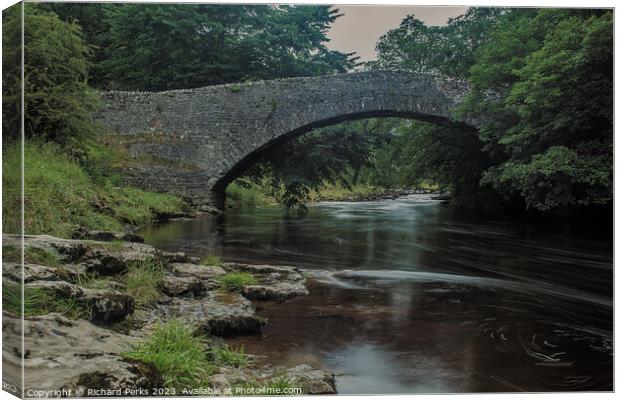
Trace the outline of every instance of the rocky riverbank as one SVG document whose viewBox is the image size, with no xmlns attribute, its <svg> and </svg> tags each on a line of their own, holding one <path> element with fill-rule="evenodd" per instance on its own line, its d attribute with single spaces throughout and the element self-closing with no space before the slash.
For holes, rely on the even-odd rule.
<svg viewBox="0 0 620 400">
<path fill-rule="evenodd" d="M 20 237 L 12 235 L 3 235 L 3 327 L 5 380 L 16 384 L 21 381 L 19 375 L 21 357 L 24 356 L 25 390 L 72 393 L 76 395 L 185 394 L 248 394 L 247 390 L 290 387 L 308 393 L 335 393 L 333 374 L 303 365 L 290 368 L 255 369 L 251 355 L 227 347 L 226 337 L 256 334 L 269 322 L 256 314 L 255 302 L 281 301 L 308 294 L 303 274 L 295 267 L 214 262 L 207 263 L 183 253 L 166 253 L 139 242 L 138 236 L 124 237 L 100 232 L 89 236 L 108 240 L 62 239 L 43 235 L 25 237 L 24 294 L 25 301 L 24 336 L 25 349 L 20 350 L 19 287 L 22 278 L 19 260 Z M 203 364 L 208 367 L 201 384 L 184 387 L 169 384 L 177 381 L 155 361 L 151 362 L 128 354 L 142 343 L 149 343 L 169 323 L 178 324 L 199 338 L 205 354 Z"/>
</svg>

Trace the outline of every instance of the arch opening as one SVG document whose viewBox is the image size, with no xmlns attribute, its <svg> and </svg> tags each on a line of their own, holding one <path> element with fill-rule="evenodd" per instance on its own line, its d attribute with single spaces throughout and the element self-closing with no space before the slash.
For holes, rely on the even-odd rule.
<svg viewBox="0 0 620 400">
<path fill-rule="evenodd" d="M 345 114 L 332 118 L 323 119 L 318 121 L 307 124 L 299 128 L 290 131 L 273 139 L 246 155 L 232 166 L 222 177 L 218 179 L 212 189 L 217 195 L 223 199 L 224 192 L 229 184 L 239 177 L 253 165 L 261 159 L 269 152 L 288 142 L 296 139 L 319 128 L 336 125 L 344 122 L 375 118 L 398 118 L 423 122 L 429 122 L 445 126 L 457 128 L 462 131 L 471 132 L 477 132 L 477 128 L 471 125 L 442 116 L 426 114 L 414 112 L 407 112 L 395 110 L 381 110 L 377 111 L 368 111 Z"/>
</svg>

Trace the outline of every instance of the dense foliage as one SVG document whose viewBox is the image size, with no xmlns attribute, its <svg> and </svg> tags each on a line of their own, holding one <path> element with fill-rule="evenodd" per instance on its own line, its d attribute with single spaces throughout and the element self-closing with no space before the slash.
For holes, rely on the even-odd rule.
<svg viewBox="0 0 620 400">
<path fill-rule="evenodd" d="M 520 204 L 533 210 L 565 212 L 576 205 L 609 204 L 612 194 L 612 104 L 613 20 L 611 12 L 602 10 L 517 9 L 513 10 L 471 9 L 467 14 L 452 21 L 445 27 L 429 27 L 412 17 L 405 19 L 400 27 L 386 34 L 376 46 L 380 56 L 372 68 L 398 68 L 421 72 L 433 72 L 470 80 L 473 90 L 459 111 L 483 121 L 479 134 L 473 139 L 472 132 L 404 123 L 395 150 L 397 164 L 413 178 L 428 177 L 450 187 L 457 194 L 474 194 L 459 198 L 461 204 L 479 206 L 480 195 L 497 202 L 496 195 L 502 196 L 504 203 Z M 465 139 L 468 145 L 458 150 L 457 144 Z M 457 42 L 468 44 L 454 51 Z"/>
<path fill-rule="evenodd" d="M 133 90 L 166 90 L 240 81 L 326 74 L 345 71 L 355 64 L 351 55 L 329 50 L 325 47 L 327 28 L 339 16 L 337 10 L 324 6 L 211 5 L 207 4 L 82 4 L 78 9 L 72 4 L 58 4 L 47 5 L 67 21 L 76 21 L 84 26 L 86 35 L 96 49 L 96 62 L 94 66 L 92 83 L 97 87 Z M 100 18 L 93 22 L 93 15 Z"/>
<path fill-rule="evenodd" d="M 24 124 L 26 138 L 37 138 L 75 145 L 93 132 L 91 113 L 97 105 L 97 98 L 87 85 L 90 49 L 83 39 L 80 26 L 74 23 L 68 23 L 61 20 L 53 13 L 43 11 L 36 7 L 27 6 L 25 10 L 24 20 L 24 105 L 25 109 Z M 21 7 L 11 7 L 3 13 L 3 105 L 4 109 L 3 122 L 4 137 L 10 140 L 19 137 L 20 129 L 21 63 L 15 60 L 21 59 Z"/>
<path fill-rule="evenodd" d="M 489 204 L 563 213 L 575 207 L 609 204 L 612 196 L 613 12 L 602 10 L 470 8 L 465 14 L 449 21 L 446 26 L 427 26 L 413 15 L 404 19 L 399 27 L 384 34 L 377 44 L 378 58 L 366 66 L 371 69 L 402 69 L 469 80 L 472 90 L 458 112 L 483 122 L 479 131 L 392 119 L 354 121 L 320 129 L 272 149 L 233 186 L 235 190 L 250 182 L 260 185 L 291 212 L 302 214 L 313 191 L 332 185 L 351 187 L 359 184 L 389 187 L 415 186 L 428 181 L 454 193 L 456 205 L 487 211 Z M 25 134 L 36 141 L 27 150 L 33 166 L 40 166 L 27 179 L 42 179 L 44 191 L 29 199 L 42 212 L 58 216 L 61 230 L 90 219 L 92 195 L 103 203 L 116 204 L 113 218 L 134 223 L 150 220 L 158 210 L 138 207 L 132 188 L 119 192 L 107 190 L 117 183 L 109 171 L 111 153 L 87 139 L 95 129 L 90 118 L 98 103 L 92 89 L 163 90 L 262 79 L 347 72 L 357 63 L 354 56 L 326 49 L 328 27 L 339 17 L 338 10 L 324 6 L 296 6 L 63 3 L 27 4 L 25 16 Z M 19 6 L 3 12 L 3 129 L 9 142 L 19 137 L 19 115 L 21 38 Z M 18 195 L 19 173 L 9 173 L 2 186 Z M 85 191 L 55 190 L 55 184 L 68 185 L 67 178 Z M 5 155 L 4 167 L 17 167 L 16 160 Z M 55 204 L 63 204 L 64 211 L 45 210 Z M 70 155 L 60 160 L 59 153 Z"/>
<path fill-rule="evenodd" d="M 482 182 L 492 185 L 498 192 L 512 197 L 521 196 L 529 207 L 541 210 L 562 209 L 575 205 L 604 204 L 612 199 L 613 83 L 613 19 L 611 13 L 597 13 L 562 10 L 541 10 L 535 17 L 525 16 L 513 18 L 492 35 L 490 44 L 479 51 L 477 64 L 471 69 L 471 80 L 475 89 L 463 110 L 485 116 L 488 121 L 481 127 L 480 136 L 486 143 L 486 151 L 499 153 L 502 162 L 485 171 Z M 493 91 L 498 96 L 487 96 L 488 91 Z"/>
</svg>

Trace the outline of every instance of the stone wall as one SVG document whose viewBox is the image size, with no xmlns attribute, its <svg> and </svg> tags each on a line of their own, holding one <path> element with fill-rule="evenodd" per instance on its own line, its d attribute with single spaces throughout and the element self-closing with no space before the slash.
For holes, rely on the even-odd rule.
<svg viewBox="0 0 620 400">
<path fill-rule="evenodd" d="M 181 194 L 196 204 L 220 206 L 221 194 L 227 185 L 265 152 L 277 145 L 318 127 L 352 119 L 395 116 L 436 122 L 442 124 L 475 125 L 475 121 L 456 121 L 450 112 L 469 91 L 467 82 L 429 75 L 387 71 L 369 72 L 274 80 L 152 93 L 111 91 L 102 93 L 104 103 L 96 119 L 103 124 L 108 132 L 118 136 L 133 157 L 148 157 L 151 161 L 147 165 L 128 168 L 125 174 L 125 180 L 135 185 L 151 189 Z"/>
</svg>

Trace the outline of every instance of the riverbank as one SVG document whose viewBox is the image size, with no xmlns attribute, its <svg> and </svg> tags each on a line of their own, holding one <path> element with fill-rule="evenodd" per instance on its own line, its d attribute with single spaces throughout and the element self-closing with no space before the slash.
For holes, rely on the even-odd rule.
<svg viewBox="0 0 620 400">
<path fill-rule="evenodd" d="M 326 184 L 320 188 L 309 193 L 308 202 L 319 202 L 340 201 L 353 202 L 374 201 L 388 199 L 394 199 L 412 194 L 441 194 L 439 188 L 433 185 L 424 184 L 417 188 L 387 188 L 365 184 L 351 185 L 347 187 L 342 185 Z M 240 179 L 230 184 L 226 190 L 226 204 L 227 208 L 238 208 L 275 205 L 279 204 L 276 198 L 271 192 L 266 182 L 260 183 L 249 181 L 245 179 Z M 441 200 L 447 199 L 445 193 Z"/>
<path fill-rule="evenodd" d="M 53 143 L 27 142 L 24 147 L 24 162 L 27 172 L 24 177 L 25 231 L 31 234 L 48 234 L 65 238 L 75 237 L 82 230 L 128 231 L 167 218 L 192 215 L 194 211 L 179 197 L 121 185 L 115 166 L 122 161 L 124 156 L 93 142 L 85 146 L 89 151 L 85 161 L 81 162 Z M 17 233 L 21 231 L 22 218 L 16 210 L 21 210 L 22 195 L 21 190 L 21 152 L 19 143 L 10 143 L 3 150 L 3 233 Z"/>
<path fill-rule="evenodd" d="M 256 314 L 256 303 L 265 308 L 270 303 L 308 294 L 302 272 L 294 267 L 224 263 L 213 257 L 203 260 L 180 252 L 166 253 L 145 244 L 118 240 L 103 241 L 64 239 L 42 235 L 29 235 L 25 237 L 24 294 L 24 340 L 28 356 L 25 361 L 25 389 L 35 391 L 68 391 L 76 395 L 98 390 L 144 391 L 150 395 L 218 394 L 290 394 L 294 390 L 306 393 L 335 393 L 333 374 L 303 365 L 286 368 L 275 366 L 256 369 L 253 364 L 254 357 L 240 348 L 231 348 L 226 342 L 227 338 L 258 333 L 268 322 Z M 16 235 L 3 235 L 3 327 L 6 358 L 4 364 L 7 380 L 15 384 L 20 382 L 20 293 L 21 269 L 19 261 L 20 238 Z"/>
</svg>

